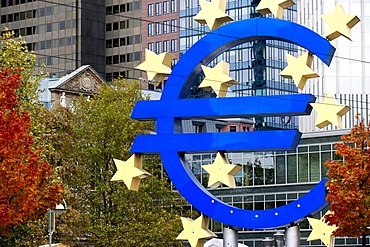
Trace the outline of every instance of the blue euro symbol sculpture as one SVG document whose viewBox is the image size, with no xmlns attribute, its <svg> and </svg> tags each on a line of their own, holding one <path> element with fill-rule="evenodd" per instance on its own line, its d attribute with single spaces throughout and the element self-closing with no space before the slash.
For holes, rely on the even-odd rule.
<svg viewBox="0 0 370 247">
<path fill-rule="evenodd" d="M 231 23 L 223 26 L 206 35 L 190 48 L 181 58 L 168 78 L 160 101 L 138 101 L 130 117 L 141 120 L 156 120 L 157 134 L 137 136 L 131 149 L 131 153 L 146 154 L 159 153 L 166 171 L 175 186 L 188 202 L 204 214 L 227 225 L 252 229 L 260 229 L 273 228 L 284 226 L 301 221 L 307 216 L 315 213 L 327 206 L 325 199 L 325 179 L 321 180 L 314 188 L 301 198 L 284 206 L 266 210 L 246 210 L 229 205 L 221 201 L 204 188 L 191 171 L 184 158 L 184 153 L 215 152 L 221 151 L 226 152 L 266 151 L 285 150 L 294 150 L 300 141 L 301 133 L 297 130 L 277 130 L 246 132 L 222 133 L 208 133 L 186 134 L 181 133 L 181 119 L 202 118 L 215 118 L 269 116 L 290 116 L 309 115 L 312 109 L 309 103 L 315 102 L 315 97 L 310 94 L 302 94 L 271 96 L 237 97 L 196 99 L 187 99 L 192 84 L 201 72 L 201 64 L 206 65 L 220 54 L 239 44 L 251 41 L 264 39 L 279 40 L 293 43 L 306 49 L 318 57 L 325 64 L 330 65 L 335 49 L 328 41 L 316 33 L 298 24 L 282 20 L 266 18 L 256 18 Z"/>
</svg>

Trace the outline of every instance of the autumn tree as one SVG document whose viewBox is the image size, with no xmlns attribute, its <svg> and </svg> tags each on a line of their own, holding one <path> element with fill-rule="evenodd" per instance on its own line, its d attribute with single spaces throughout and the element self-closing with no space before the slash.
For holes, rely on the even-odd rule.
<svg viewBox="0 0 370 247">
<path fill-rule="evenodd" d="M 325 163 L 328 168 L 328 175 L 330 179 L 327 183 L 328 191 L 327 199 L 330 203 L 330 209 L 333 213 L 326 216 L 326 220 L 332 225 L 336 225 L 338 227 L 334 234 L 336 236 L 358 237 L 362 236 L 363 240 L 362 246 L 366 246 L 366 237 L 370 232 L 369 225 L 370 227 L 370 150 L 368 149 L 369 143 L 370 130 L 369 125 L 365 125 L 364 120 L 359 120 L 359 116 L 357 116 L 358 123 L 353 127 L 349 133 L 342 136 L 342 142 L 336 144 L 336 154 L 343 158 L 340 160 L 329 160 Z"/>
<path fill-rule="evenodd" d="M 41 161 L 38 151 L 33 149 L 34 142 L 29 132 L 31 124 L 30 117 L 26 112 L 20 111 L 18 103 L 18 98 L 15 91 L 21 83 L 21 72 L 15 73 L 4 68 L 0 72 L 0 235 L 10 235 L 13 227 L 17 225 L 26 223 L 30 220 L 38 218 L 46 214 L 48 208 L 52 208 L 61 201 L 61 193 L 63 189 L 61 184 L 53 182 L 52 171 L 52 167 L 47 161 Z"/>
<path fill-rule="evenodd" d="M 39 83 L 43 76 L 42 69 L 42 65 L 39 66 L 41 69 L 40 73 L 34 73 L 37 67 L 36 60 L 36 56 L 33 51 L 29 51 L 27 48 L 26 43 L 21 36 L 19 37 L 14 37 L 14 32 L 9 31 L 3 33 L 0 37 L 0 48 L 1 52 L 0 59 L 0 67 L 10 69 L 14 71 L 12 73 L 19 74 L 21 79 L 20 86 L 16 88 L 16 92 L 19 101 L 21 105 L 22 110 L 27 111 L 31 111 L 35 108 L 35 104 L 39 104 L 37 91 L 39 87 Z"/>
</svg>

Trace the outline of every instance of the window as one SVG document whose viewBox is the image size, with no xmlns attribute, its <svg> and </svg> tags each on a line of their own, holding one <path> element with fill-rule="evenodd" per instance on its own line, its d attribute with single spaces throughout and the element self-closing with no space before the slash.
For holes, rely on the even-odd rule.
<svg viewBox="0 0 370 247">
<path fill-rule="evenodd" d="M 160 42 L 156 42 L 156 53 L 158 54 L 162 52 L 161 49 L 161 42 L 159 41 Z"/>
<path fill-rule="evenodd" d="M 230 126 L 230 132 L 236 132 L 236 126 Z"/>
<path fill-rule="evenodd" d="M 127 62 L 132 62 L 133 60 L 133 53 L 128 53 L 127 56 Z"/>
<path fill-rule="evenodd" d="M 163 52 L 169 52 L 169 40 L 165 40 L 164 42 L 163 40 Z"/>
<path fill-rule="evenodd" d="M 134 7 L 133 2 L 129 2 L 128 4 L 127 2 L 127 11 L 133 11 L 134 9 Z"/>
<path fill-rule="evenodd" d="M 111 25 L 113 26 L 113 30 L 118 30 L 119 28 L 119 23 L 117 22 L 115 22 Z"/>
<path fill-rule="evenodd" d="M 172 68 L 176 65 L 178 58 L 177 60 L 176 58 L 172 60 L 171 67 Z"/>
<path fill-rule="evenodd" d="M 119 40 L 119 38 L 115 38 L 114 40 L 113 38 L 113 47 L 118 47 L 120 45 Z"/>
<path fill-rule="evenodd" d="M 148 36 L 153 36 L 154 34 L 154 24 L 153 23 L 149 23 L 148 26 Z"/>
<path fill-rule="evenodd" d="M 111 31 L 112 30 L 112 26 L 111 23 L 107 23 L 109 24 L 106 24 L 106 31 Z"/>
<path fill-rule="evenodd" d="M 120 5 L 120 12 L 126 12 L 126 6 L 127 5 L 124 4 Z"/>
<path fill-rule="evenodd" d="M 174 19 L 172 20 L 171 21 L 171 31 L 172 33 L 177 32 L 177 21 L 178 20 Z"/>
<path fill-rule="evenodd" d="M 177 11 L 177 0 L 171 0 L 171 11 L 172 13 L 176 13 Z"/>
<path fill-rule="evenodd" d="M 126 44 L 128 45 L 132 45 L 133 43 L 133 36 L 129 36 L 128 35 Z"/>
<path fill-rule="evenodd" d="M 119 5 L 114 5 L 113 8 L 113 14 L 116 14 L 120 12 Z"/>
<path fill-rule="evenodd" d="M 176 39 L 172 39 L 171 42 L 171 52 L 176 52 L 177 50 L 177 40 Z"/>
<path fill-rule="evenodd" d="M 134 61 L 140 61 L 141 59 L 141 52 L 135 52 L 134 55 Z"/>
<path fill-rule="evenodd" d="M 126 38 L 120 38 L 120 46 L 125 46 L 126 44 Z"/>
<path fill-rule="evenodd" d="M 120 29 L 125 29 L 126 27 L 126 21 L 121 21 L 120 24 Z"/>
<path fill-rule="evenodd" d="M 64 30 L 65 28 L 65 21 L 60 21 L 59 24 L 59 30 Z"/>
<path fill-rule="evenodd" d="M 164 21 L 163 24 L 163 34 L 165 34 L 169 33 L 169 21 Z"/>
<path fill-rule="evenodd" d="M 156 25 L 156 35 L 160 35 L 162 33 L 161 26 L 162 28 L 162 24 L 159 22 L 157 22 Z"/>
<path fill-rule="evenodd" d="M 111 65 L 112 63 L 112 57 L 110 56 L 108 57 L 106 57 L 106 63 L 107 65 Z"/>
<path fill-rule="evenodd" d="M 169 5 L 168 1 L 164 1 L 163 4 L 163 14 L 168 14 L 169 12 Z"/>
<path fill-rule="evenodd" d="M 193 123 L 194 128 L 194 132 L 197 133 L 203 133 L 204 131 L 204 127 L 203 129 L 204 124 Z"/>
<path fill-rule="evenodd" d="M 159 2 L 155 4 L 155 14 L 158 15 L 156 16 L 161 15 L 162 12 L 161 11 L 162 6 L 160 5 L 162 5 L 161 2 Z"/>
<path fill-rule="evenodd" d="M 148 50 L 155 52 L 154 51 L 154 43 L 152 42 L 150 43 L 148 43 Z"/>
<path fill-rule="evenodd" d="M 120 56 L 120 63 L 126 62 L 126 58 L 125 54 L 121 55 Z"/>
<path fill-rule="evenodd" d="M 141 35 L 135 35 L 134 38 L 134 44 L 140 44 L 141 42 Z"/>
<path fill-rule="evenodd" d="M 154 16 L 154 4 L 148 4 L 148 17 L 150 17 Z"/>
<path fill-rule="evenodd" d="M 106 15 L 111 15 L 113 13 L 113 9 L 112 6 L 108 6 L 107 8 L 106 6 Z"/>
<path fill-rule="evenodd" d="M 114 55 L 113 58 L 113 64 L 118 64 L 120 60 L 119 57 L 119 55 Z"/>
</svg>

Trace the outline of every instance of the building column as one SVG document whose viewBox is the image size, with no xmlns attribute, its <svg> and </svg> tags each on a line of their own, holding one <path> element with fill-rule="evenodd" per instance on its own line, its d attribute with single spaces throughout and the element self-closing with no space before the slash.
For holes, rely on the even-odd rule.
<svg viewBox="0 0 370 247">
<path fill-rule="evenodd" d="M 223 246 L 232 247 L 237 247 L 238 245 L 238 232 L 235 230 L 228 227 L 224 227 L 223 230 Z"/>
<path fill-rule="evenodd" d="M 285 242 L 286 240 L 285 246 L 288 247 L 299 247 L 300 245 L 300 229 L 299 225 L 292 225 L 294 226 L 287 227 L 285 234 Z"/>
</svg>

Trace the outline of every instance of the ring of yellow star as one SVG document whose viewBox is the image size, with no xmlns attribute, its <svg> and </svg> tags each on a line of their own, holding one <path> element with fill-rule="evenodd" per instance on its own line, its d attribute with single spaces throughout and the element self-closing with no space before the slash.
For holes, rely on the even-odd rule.
<svg viewBox="0 0 370 247">
<path fill-rule="evenodd" d="M 272 13 L 276 18 L 283 19 L 284 14 L 284 10 L 294 5 L 295 3 L 291 0 L 261 0 L 256 9 L 258 11 L 263 15 L 269 14 Z"/>
<path fill-rule="evenodd" d="M 321 219 L 307 218 L 312 228 L 312 231 L 307 240 L 308 241 L 319 240 L 319 239 L 328 247 L 334 247 L 335 241 L 335 237 L 333 236 L 333 232 L 335 231 L 337 227 L 328 225 L 324 220 L 324 215 Z M 329 212 L 330 211 L 326 212 L 329 213 Z"/>
<path fill-rule="evenodd" d="M 151 51 L 147 49 L 145 49 L 145 61 L 137 66 L 135 68 L 146 72 L 147 73 L 147 77 L 150 83 L 156 86 L 157 86 L 162 82 L 164 78 L 170 74 L 172 72 L 171 67 L 172 62 L 174 58 L 172 54 L 168 53 L 162 53 L 158 54 L 158 55 Z"/>
<path fill-rule="evenodd" d="M 123 182 L 127 186 L 129 190 L 138 191 L 140 184 L 140 180 L 150 176 L 152 175 L 146 171 L 142 169 L 142 164 L 143 156 L 135 154 L 134 154 L 126 161 L 122 161 L 114 158 L 114 162 L 116 166 L 117 170 L 117 171 L 112 178 L 111 181 L 116 181 Z"/>
<path fill-rule="evenodd" d="M 316 78 L 320 76 L 317 74 L 311 69 L 313 57 L 310 53 L 307 52 L 297 58 L 288 54 L 286 54 L 286 58 L 288 64 L 286 68 L 280 72 L 280 75 L 285 78 L 292 78 L 295 84 L 299 89 L 303 90 L 304 87 L 308 79 L 312 78 Z"/>
<path fill-rule="evenodd" d="M 209 176 L 208 187 L 212 188 L 216 188 L 220 186 L 223 184 L 227 186 L 232 188 L 236 188 L 235 178 L 234 177 L 241 169 L 241 167 L 236 165 L 230 164 L 225 154 L 220 152 L 218 152 L 218 153 L 215 160 L 213 164 L 207 165 L 203 165 L 202 168 L 206 170 L 209 174 Z"/>
<path fill-rule="evenodd" d="M 233 20 L 230 16 L 226 14 L 226 8 L 227 0 L 214 0 L 210 2 L 209 2 L 205 0 L 199 0 L 200 6 L 201 6 L 201 10 L 194 18 L 194 20 L 201 24 L 207 24 L 210 30 L 214 30 L 221 26 L 224 23 L 228 23 L 226 22 L 234 21 Z"/>
<path fill-rule="evenodd" d="M 322 18 L 328 25 L 325 35 L 328 40 L 333 40 L 339 37 L 339 36 L 343 36 L 350 40 L 351 40 L 351 28 L 353 28 L 360 20 L 356 15 L 346 14 L 345 13 L 340 3 L 337 3 L 333 13 L 323 15 Z"/>
<path fill-rule="evenodd" d="M 227 93 L 229 87 L 233 85 L 238 84 L 238 82 L 231 77 L 229 75 L 229 69 L 230 65 L 226 62 L 224 61 L 220 61 L 214 68 L 206 67 L 208 66 L 201 65 L 203 71 L 205 75 L 205 77 L 199 86 L 199 88 L 203 88 L 205 90 L 213 90 L 219 98 L 220 97 L 225 97 Z"/>
<path fill-rule="evenodd" d="M 334 97 L 329 93 L 325 96 L 325 97 L 323 101 L 320 103 L 310 103 L 311 105 L 317 112 L 316 126 L 319 128 L 323 128 L 328 125 L 333 124 L 342 129 L 342 118 L 351 108 L 345 105 L 339 104 L 338 105 Z"/>
<path fill-rule="evenodd" d="M 183 230 L 177 237 L 176 239 L 179 240 L 188 240 L 191 246 L 194 247 L 203 247 L 204 245 L 204 240 L 212 238 L 217 237 L 214 233 L 209 230 L 208 228 L 210 221 L 211 220 L 207 217 L 202 215 L 195 220 L 188 218 L 181 217 L 181 221 L 184 229 Z"/>
</svg>

